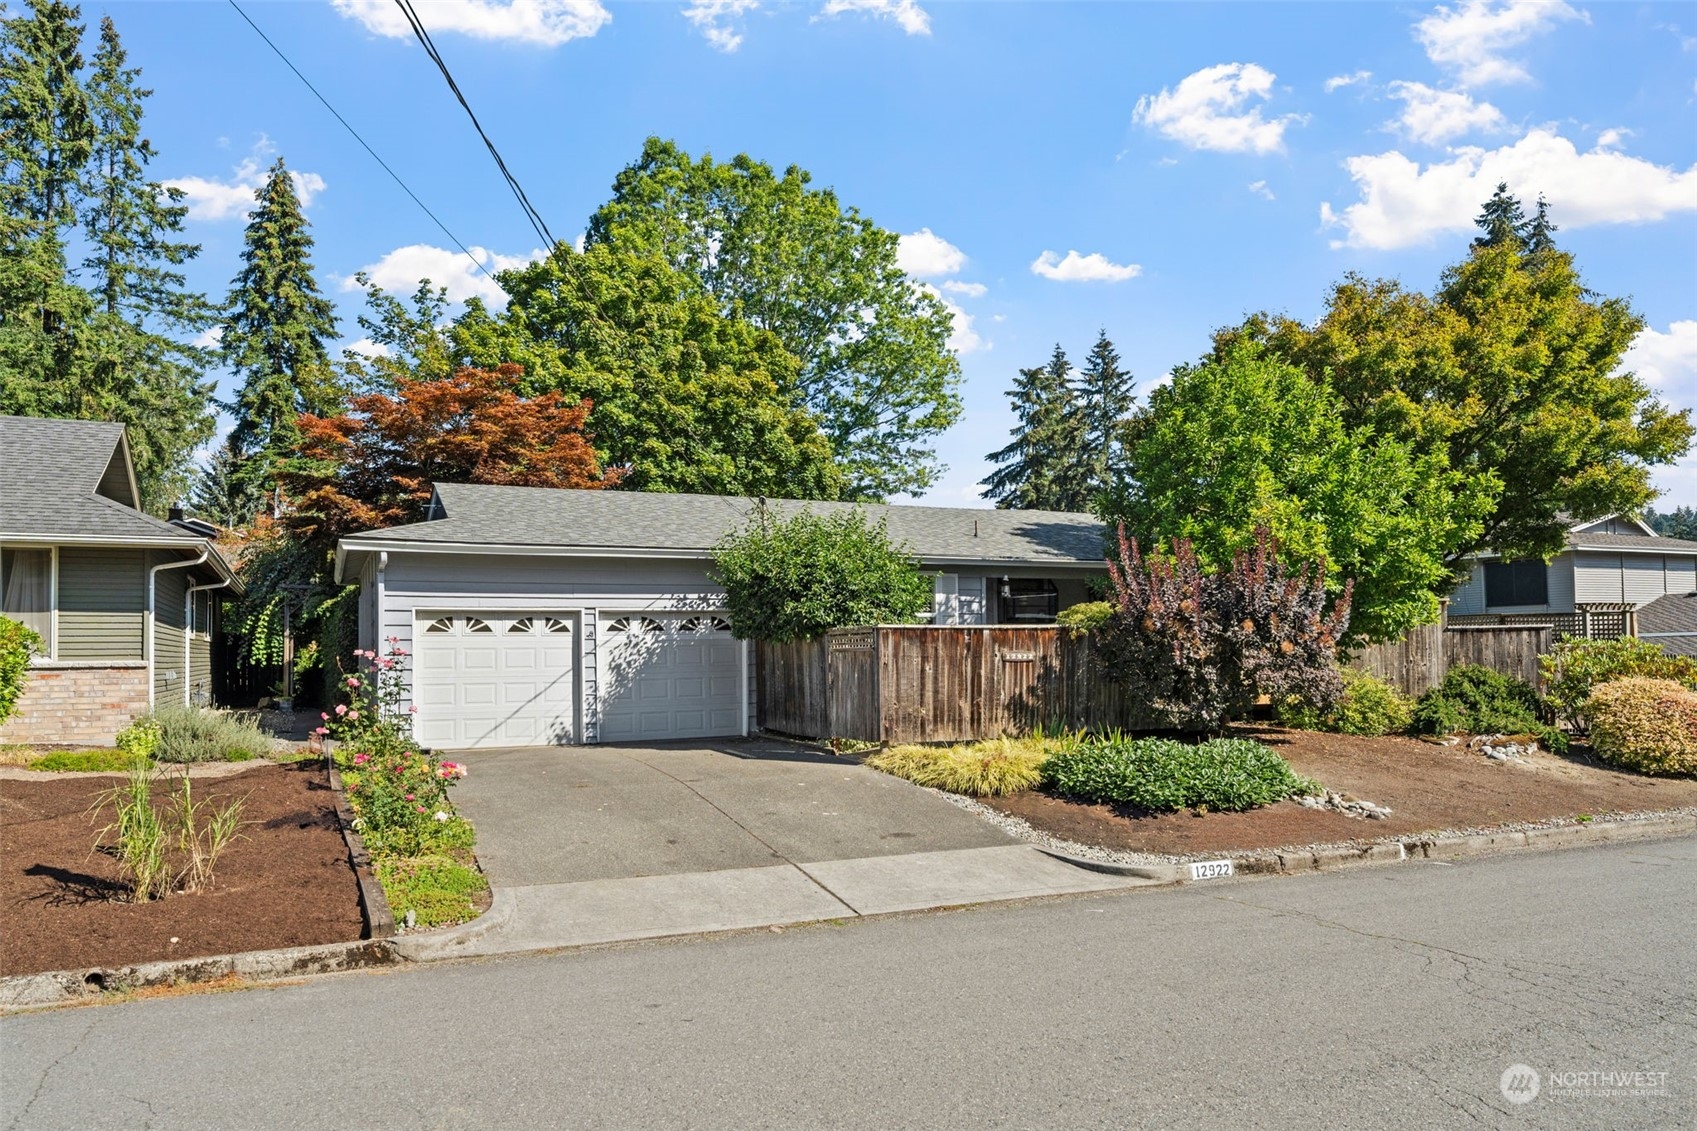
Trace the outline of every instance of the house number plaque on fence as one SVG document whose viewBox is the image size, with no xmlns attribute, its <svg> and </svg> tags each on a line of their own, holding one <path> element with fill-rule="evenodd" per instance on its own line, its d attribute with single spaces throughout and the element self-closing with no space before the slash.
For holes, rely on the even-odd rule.
<svg viewBox="0 0 1697 1131">
<path fill-rule="evenodd" d="M 1007 651 L 1000 654 L 1002 660 L 1009 663 L 1026 662 L 1034 662 L 1037 658 L 1037 653 L 1033 651 Z"/>
</svg>

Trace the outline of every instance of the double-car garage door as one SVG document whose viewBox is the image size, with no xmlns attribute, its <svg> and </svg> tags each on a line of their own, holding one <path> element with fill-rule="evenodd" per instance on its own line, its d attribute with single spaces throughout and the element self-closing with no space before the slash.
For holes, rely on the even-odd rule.
<svg viewBox="0 0 1697 1131">
<path fill-rule="evenodd" d="M 471 612 L 421 618 L 417 625 L 417 732 L 420 742 L 437 749 L 566 744 L 581 741 L 583 730 L 577 717 L 581 623 L 573 613 L 499 614 Z M 635 741 L 722 736 L 741 732 L 743 695 L 743 652 L 723 618 L 710 614 L 650 614 L 609 616 L 602 623 L 597 661 L 600 702 L 599 737 L 605 741 Z"/>
</svg>

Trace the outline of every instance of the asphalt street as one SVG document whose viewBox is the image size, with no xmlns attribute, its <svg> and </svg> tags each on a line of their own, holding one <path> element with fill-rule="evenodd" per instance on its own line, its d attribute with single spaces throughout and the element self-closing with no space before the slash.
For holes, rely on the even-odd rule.
<svg viewBox="0 0 1697 1131">
<path fill-rule="evenodd" d="M 771 1127 L 1666 1128 L 1697 1124 L 1697 840 L 1508 856 L 1448 866 L 1422 864 L 1107 894 L 698 939 L 328 977 L 296 985 L 27 1014 L 0 1021 L 0 1129 Z"/>
</svg>

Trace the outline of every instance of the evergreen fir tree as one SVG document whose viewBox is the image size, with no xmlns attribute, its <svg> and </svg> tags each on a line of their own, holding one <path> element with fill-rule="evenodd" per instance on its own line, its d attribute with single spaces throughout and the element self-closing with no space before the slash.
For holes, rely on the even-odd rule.
<svg viewBox="0 0 1697 1131">
<path fill-rule="evenodd" d="M 326 416 L 339 410 L 340 396 L 325 343 L 336 334 L 332 304 L 321 295 L 313 275 L 310 255 L 313 244 L 290 174 L 279 157 L 260 192 L 244 234 L 242 269 L 232 283 L 221 345 L 224 359 L 242 383 L 234 401 L 226 406 L 236 418 L 233 441 L 240 458 L 236 473 L 246 488 L 271 491 L 276 464 L 290 455 L 298 437 L 297 418 L 304 411 Z"/>
<path fill-rule="evenodd" d="M 1477 249 L 1507 245 L 1524 251 L 1526 240 L 1526 221 L 1521 202 L 1509 192 L 1507 182 L 1499 182 L 1493 195 L 1485 204 L 1475 223 L 1485 234 L 1472 240 L 1472 248 Z"/>
<path fill-rule="evenodd" d="M 1527 226 L 1523 238 L 1527 256 L 1540 255 L 1556 249 L 1552 234 L 1559 229 L 1548 217 L 1548 204 L 1541 193 L 1538 199 L 1534 216 Z"/>
<path fill-rule="evenodd" d="M 264 492 L 245 480 L 240 473 L 241 455 L 231 433 L 214 452 L 196 477 L 188 498 L 189 513 L 225 528 L 239 528 L 247 525 L 266 504 Z"/>
<path fill-rule="evenodd" d="M 154 151 L 140 132 L 144 100 L 152 93 L 139 87 L 140 69 L 125 67 L 126 55 L 113 22 L 105 17 L 86 90 L 94 136 L 85 181 L 83 227 L 91 251 L 83 266 L 92 280 L 96 312 L 87 339 L 88 366 L 76 415 L 128 423 L 144 503 L 156 510 L 183 497 L 193 451 L 213 435 L 214 422 L 208 406 L 213 386 L 199 380 L 211 357 L 185 340 L 213 323 L 216 314 L 203 295 L 189 291 L 179 267 L 198 254 L 200 246 L 171 238 L 181 232 L 186 211 L 180 190 L 169 190 L 146 176 Z"/>
<path fill-rule="evenodd" d="M 987 458 L 1000 466 L 982 482 L 981 497 L 993 500 L 1002 509 L 1067 509 L 1083 491 L 1079 473 L 1078 451 L 1082 445 L 1080 430 L 1082 421 L 1074 402 L 1070 377 L 1072 366 L 1058 343 L 1047 366 L 1021 370 L 1013 388 L 1008 393 L 1019 423 L 1011 430 L 1012 442 Z"/>
<path fill-rule="evenodd" d="M 1133 376 L 1121 367 L 1119 355 L 1103 329 L 1079 374 L 1076 390 L 1077 431 L 1079 442 L 1079 472 L 1074 476 L 1080 488 L 1068 497 L 1062 509 L 1086 510 L 1115 483 L 1125 468 L 1129 425 L 1136 402 Z"/>
</svg>

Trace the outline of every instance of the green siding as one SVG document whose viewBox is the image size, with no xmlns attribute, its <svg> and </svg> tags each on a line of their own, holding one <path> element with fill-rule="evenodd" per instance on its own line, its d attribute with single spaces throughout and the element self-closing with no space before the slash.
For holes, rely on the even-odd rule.
<svg viewBox="0 0 1697 1131">
<path fill-rule="evenodd" d="M 153 668 L 155 704 L 179 706 L 185 702 L 184 625 L 186 579 L 184 570 L 164 570 L 155 576 L 154 664 Z"/>
<path fill-rule="evenodd" d="M 207 636 L 197 634 L 191 637 L 191 670 L 190 687 L 191 703 L 198 705 L 212 705 L 212 648 L 211 639 Z"/>
<path fill-rule="evenodd" d="M 58 658 L 66 660 L 144 659 L 146 582 L 144 552 L 135 550 L 62 547 L 59 552 L 58 603 Z"/>
</svg>

